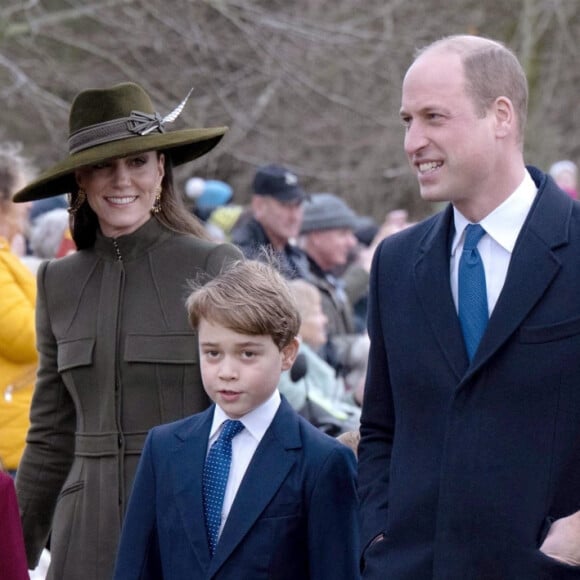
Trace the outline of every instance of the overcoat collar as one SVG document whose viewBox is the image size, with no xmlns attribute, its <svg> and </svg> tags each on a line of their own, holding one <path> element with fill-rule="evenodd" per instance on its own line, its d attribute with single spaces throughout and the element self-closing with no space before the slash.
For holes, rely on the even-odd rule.
<svg viewBox="0 0 580 580">
<path fill-rule="evenodd" d="M 471 364 L 469 364 L 457 315 L 451 293 L 449 277 L 449 248 L 454 231 L 452 206 L 450 205 L 436 217 L 420 244 L 415 261 L 415 278 L 417 291 L 438 342 L 440 348 L 459 380 L 466 380 L 484 364 L 518 328 L 551 283 L 561 267 L 557 249 L 568 243 L 569 225 L 573 202 L 568 196 L 557 188 L 552 180 L 535 168 L 527 167 L 538 188 L 538 192 L 515 245 L 505 283 L 478 350 Z M 449 335 L 443 334 L 446 328 Z"/>
<path fill-rule="evenodd" d="M 155 218 L 151 217 L 148 221 L 135 231 L 129 234 L 113 238 L 105 237 L 98 229 L 95 244 L 95 250 L 97 254 L 106 260 L 116 261 L 120 259 L 123 261 L 128 261 L 139 257 L 147 252 L 154 246 L 174 235 Z"/>
</svg>

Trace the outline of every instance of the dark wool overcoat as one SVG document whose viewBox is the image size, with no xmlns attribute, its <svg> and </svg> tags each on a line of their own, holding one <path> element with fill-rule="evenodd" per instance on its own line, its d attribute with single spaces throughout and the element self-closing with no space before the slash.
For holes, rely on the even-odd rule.
<svg viewBox="0 0 580 580">
<path fill-rule="evenodd" d="M 214 276 L 228 259 L 242 258 L 239 250 L 228 244 L 216 244 L 168 231 L 154 218 L 132 234 L 113 239 L 98 235 L 95 247 L 41 265 L 38 275 L 37 331 L 40 365 L 31 410 L 31 425 L 16 482 L 29 564 L 33 568 L 50 536 L 51 566 L 48 578 L 56 580 L 111 580 L 124 511 L 147 432 L 153 426 L 181 418 L 206 408 L 209 402 L 201 384 L 196 335 L 189 325 L 184 302 L 189 292 L 188 281 L 204 273 Z"/>
<path fill-rule="evenodd" d="M 376 252 L 371 278 L 369 321 L 371 345 L 359 450 L 359 489 L 361 494 L 363 559 L 366 563 L 364 578 L 382 580 L 580 580 L 580 568 L 566 565 L 544 555 L 539 549 L 551 522 L 580 510 L 580 221 L 580 204 L 571 199 L 541 172 L 529 168 L 539 190 L 515 245 L 505 283 L 477 352 L 469 365 L 450 286 L 450 240 L 453 233 L 453 212 L 451 206 L 438 215 L 385 240 Z"/>
</svg>

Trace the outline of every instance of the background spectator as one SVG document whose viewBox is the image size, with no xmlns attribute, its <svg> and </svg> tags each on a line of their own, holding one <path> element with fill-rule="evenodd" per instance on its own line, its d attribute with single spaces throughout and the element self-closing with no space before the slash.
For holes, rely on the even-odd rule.
<svg viewBox="0 0 580 580">
<path fill-rule="evenodd" d="M 352 394 L 345 389 L 344 379 L 336 374 L 336 370 L 316 353 L 327 341 L 326 327 L 327 319 L 322 309 L 320 294 L 316 286 L 302 279 L 289 280 L 289 287 L 296 301 L 301 318 L 299 335 L 301 340 L 297 362 L 290 372 L 282 374 L 279 384 L 279 389 L 288 399 L 291 405 L 317 427 L 321 428 L 331 435 L 358 428 L 360 413 L 360 408 L 355 402 Z"/>
<path fill-rule="evenodd" d="M 42 213 L 30 222 L 28 239 L 30 251 L 28 255 L 23 257 L 23 261 L 27 264 L 32 271 L 36 273 L 39 264 L 44 260 L 51 259 L 57 257 L 61 251 L 64 244 L 70 241 L 74 252 L 74 244 L 70 236 L 69 223 L 69 214 L 66 209 L 58 208 Z"/>
<path fill-rule="evenodd" d="M 36 170 L 28 159 L 21 154 L 22 147 L 20 143 L 1 143 L 0 148 L 0 200 L 4 205 L 2 222 L 0 226 L 0 234 L 10 245 L 12 251 L 19 256 L 24 256 L 27 252 L 27 230 L 29 219 L 30 203 L 15 205 L 9 203 L 14 193 L 23 187 L 34 177 Z"/>
<path fill-rule="evenodd" d="M 550 166 L 549 173 L 559 187 L 565 191 L 568 195 L 574 199 L 578 199 L 578 167 L 574 162 L 567 160 L 561 160 Z"/>
<path fill-rule="evenodd" d="M 354 233 L 360 223 L 357 214 L 341 199 L 330 193 L 313 194 L 304 205 L 304 215 L 301 228 L 300 245 L 307 257 L 309 267 L 304 279 L 315 285 L 321 296 L 323 310 L 328 320 L 328 342 L 320 352 L 321 356 L 347 381 L 347 389 L 357 389 L 366 368 L 368 345 L 368 338 L 365 331 L 360 331 L 355 322 L 352 300 L 357 300 L 368 291 L 369 272 L 360 267 L 353 268 L 348 277 L 349 287 L 345 282 L 345 278 L 335 273 L 347 264 L 351 253 L 358 243 Z"/>
<path fill-rule="evenodd" d="M 239 246 L 247 258 L 260 258 L 264 249 L 274 252 L 284 276 L 288 278 L 305 277 L 308 267 L 305 256 L 294 244 L 302 223 L 303 203 L 307 196 L 299 184 L 297 176 L 282 165 L 271 164 L 260 167 L 257 171 L 253 181 L 253 193 L 250 210 L 241 216 L 231 233 L 231 241 Z"/>
<path fill-rule="evenodd" d="M 20 208 L 11 201 L 16 189 L 24 186 L 30 174 L 27 160 L 21 155 L 19 147 L 7 144 L 0 146 L 0 464 L 6 469 L 14 473 L 18 467 L 24 447 L 26 434 L 29 424 L 28 416 L 37 363 L 37 354 L 35 340 L 35 313 L 36 283 L 33 275 L 14 252 L 10 242 L 16 233 L 22 233 L 22 214 Z"/>
</svg>

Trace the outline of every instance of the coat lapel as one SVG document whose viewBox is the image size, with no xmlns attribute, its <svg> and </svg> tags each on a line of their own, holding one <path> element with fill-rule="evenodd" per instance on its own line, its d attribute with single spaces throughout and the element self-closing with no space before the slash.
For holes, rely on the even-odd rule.
<svg viewBox="0 0 580 580">
<path fill-rule="evenodd" d="M 415 266 L 416 288 L 440 348 L 459 379 L 465 381 L 490 358 L 521 325 L 526 316 L 540 299 L 559 271 L 560 263 L 555 250 L 568 243 L 569 225 L 573 202 L 542 174 L 532 168 L 528 168 L 538 187 L 538 193 L 515 246 L 505 283 L 479 348 L 469 368 L 461 330 L 451 293 L 449 281 L 449 257 L 453 224 L 453 209 L 450 205 L 436 219 L 420 245 Z"/>
<path fill-rule="evenodd" d="M 209 567 L 210 557 L 206 529 L 203 517 L 202 474 L 207 452 L 207 443 L 212 422 L 214 406 L 200 414 L 195 416 L 179 431 L 175 435 L 178 440 L 171 465 L 171 482 L 174 490 L 176 505 L 181 516 L 182 522 L 194 552 L 203 569 Z M 202 445 L 199 441 L 205 441 L 206 445 Z"/>
<path fill-rule="evenodd" d="M 505 282 L 499 298 L 468 374 L 474 372 L 492 356 L 521 325 L 524 319 L 541 298 L 560 270 L 561 265 L 555 250 L 568 243 L 569 225 L 573 202 L 544 178 L 541 183 L 537 183 L 540 189 L 516 243 Z M 531 171 L 533 177 L 538 181 L 539 175 Z"/>
<path fill-rule="evenodd" d="M 451 291 L 450 280 L 450 254 L 451 242 L 454 230 L 452 205 L 450 205 L 434 219 L 433 226 L 424 237 L 419 247 L 414 268 L 416 290 L 423 307 L 424 312 L 431 326 L 438 345 L 459 381 L 464 374 L 468 363 L 462 334 Z"/>
<path fill-rule="evenodd" d="M 258 446 L 241 484 L 224 527 L 208 572 L 208 578 L 212 577 L 246 535 L 274 496 L 297 459 L 296 450 L 302 447 L 298 418 L 285 399 L 282 399 L 280 407 L 272 423 Z"/>
</svg>

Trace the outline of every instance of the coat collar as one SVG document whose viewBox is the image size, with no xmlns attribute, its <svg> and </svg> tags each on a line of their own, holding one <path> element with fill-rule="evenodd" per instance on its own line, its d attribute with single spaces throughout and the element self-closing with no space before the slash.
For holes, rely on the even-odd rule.
<svg viewBox="0 0 580 580">
<path fill-rule="evenodd" d="M 561 266 L 558 249 L 569 244 L 569 229 L 573 203 L 570 197 L 560 190 L 551 179 L 534 167 L 528 168 L 538 188 L 536 197 L 516 242 L 503 288 L 468 374 L 475 371 L 490 358 L 521 325 L 524 319 L 541 298 L 560 270 Z"/>
<path fill-rule="evenodd" d="M 152 217 L 147 222 L 134 232 L 115 238 L 111 238 L 105 237 L 98 229 L 95 244 L 95 250 L 97 254 L 106 260 L 116 261 L 120 259 L 126 261 L 134 259 L 146 253 L 154 246 L 162 242 L 174 234 L 165 228 L 157 219 Z"/>
<path fill-rule="evenodd" d="M 477 353 L 470 366 L 466 354 L 458 318 L 451 294 L 449 276 L 449 253 L 454 231 L 452 205 L 448 206 L 445 210 L 433 218 L 419 246 L 414 267 L 416 288 L 441 350 L 459 380 L 468 378 L 510 337 L 543 294 L 561 267 L 556 250 L 568 243 L 569 227 L 573 201 L 555 185 L 551 179 L 535 168 L 527 167 L 538 188 L 538 192 L 515 245 L 505 283 Z"/>
<path fill-rule="evenodd" d="M 448 363 L 453 370 L 458 380 L 464 375 L 468 362 L 460 326 L 451 292 L 449 273 L 449 256 L 454 231 L 452 206 L 450 204 L 445 210 L 431 219 L 430 226 L 420 242 L 414 265 L 415 285 L 417 293 L 429 322 L 438 345 Z"/>
</svg>

